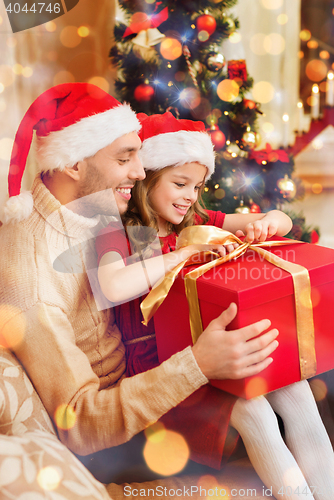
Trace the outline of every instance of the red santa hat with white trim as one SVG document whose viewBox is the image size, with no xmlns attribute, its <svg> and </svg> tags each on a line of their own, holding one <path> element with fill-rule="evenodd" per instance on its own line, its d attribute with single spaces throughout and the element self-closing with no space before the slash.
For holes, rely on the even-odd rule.
<svg viewBox="0 0 334 500">
<path fill-rule="evenodd" d="M 205 130 L 205 126 L 203 122 L 175 118 L 171 112 L 147 116 L 143 113 L 139 113 L 137 116 L 142 125 L 139 135 L 143 143 L 139 155 L 145 170 L 159 170 L 168 166 L 180 166 L 186 163 L 197 162 L 207 167 L 208 171 L 206 177 L 207 180 L 213 173 L 215 168 L 215 157 L 214 146 L 209 135 Z"/>
<path fill-rule="evenodd" d="M 38 165 L 41 172 L 51 172 L 73 166 L 78 162 L 93 155 L 120 137 L 131 132 L 139 132 L 141 125 L 134 112 L 128 104 L 122 104 L 114 98 L 96 86 L 88 83 L 66 83 L 51 88 L 43 93 L 33 102 L 20 123 L 13 146 L 8 179 L 9 199 L 5 204 L 3 222 L 18 221 L 26 219 L 31 214 L 33 207 L 32 196 L 30 192 L 21 192 L 21 184 L 24 171 L 33 136 L 33 131 L 36 130 L 36 152 Z"/>
</svg>

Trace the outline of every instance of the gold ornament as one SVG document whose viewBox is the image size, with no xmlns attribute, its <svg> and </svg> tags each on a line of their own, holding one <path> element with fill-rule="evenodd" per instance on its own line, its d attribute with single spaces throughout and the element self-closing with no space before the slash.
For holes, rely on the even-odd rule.
<svg viewBox="0 0 334 500">
<path fill-rule="evenodd" d="M 243 135 L 242 140 L 242 148 L 248 150 L 254 149 L 257 145 L 257 140 L 256 133 L 249 128 L 251 127 L 247 127 L 246 131 Z"/>
<path fill-rule="evenodd" d="M 293 180 L 289 178 L 287 174 L 285 174 L 284 178 L 282 178 L 277 181 L 277 185 L 284 198 L 292 199 L 295 196 L 296 192 L 296 186 Z"/>
<path fill-rule="evenodd" d="M 235 209 L 235 213 L 245 214 L 249 214 L 250 212 L 250 208 L 244 205 L 244 201 L 242 200 L 240 200 L 240 206 Z"/>
<path fill-rule="evenodd" d="M 226 32 L 227 30 L 228 35 L 232 34 L 235 30 L 235 24 L 232 18 L 228 17 L 229 16 L 224 16 L 224 22 L 227 26 Z"/>
<path fill-rule="evenodd" d="M 225 65 L 225 59 L 224 55 L 220 53 L 213 50 L 208 53 L 208 54 L 206 58 L 205 63 L 208 69 L 213 72 L 219 72 Z"/>
</svg>

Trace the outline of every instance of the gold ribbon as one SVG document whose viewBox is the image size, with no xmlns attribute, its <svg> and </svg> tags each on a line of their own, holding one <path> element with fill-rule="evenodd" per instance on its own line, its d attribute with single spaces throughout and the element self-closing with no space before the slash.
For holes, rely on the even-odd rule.
<svg viewBox="0 0 334 500">
<path fill-rule="evenodd" d="M 146 325 L 167 296 L 170 289 L 180 271 L 186 266 L 206 262 L 185 275 L 185 289 L 189 307 L 189 315 L 191 332 L 193 343 L 195 343 L 203 330 L 197 291 L 196 280 L 208 270 L 237 258 L 244 254 L 250 248 L 274 265 L 288 272 L 292 275 L 294 289 L 296 316 L 296 323 L 301 379 L 311 378 L 316 372 L 316 358 L 314 342 L 314 333 L 313 312 L 311 298 L 311 288 L 308 270 L 303 266 L 289 262 L 266 250 L 264 248 L 302 243 L 294 240 L 272 241 L 253 243 L 243 242 L 237 237 L 228 231 L 212 226 L 191 226 L 182 230 L 177 242 L 177 248 L 182 248 L 186 246 L 195 244 L 222 245 L 237 243 L 239 246 L 225 256 L 207 262 L 215 252 L 202 252 L 180 263 L 158 282 L 141 304 L 141 308 L 144 319 L 143 323 Z"/>
</svg>

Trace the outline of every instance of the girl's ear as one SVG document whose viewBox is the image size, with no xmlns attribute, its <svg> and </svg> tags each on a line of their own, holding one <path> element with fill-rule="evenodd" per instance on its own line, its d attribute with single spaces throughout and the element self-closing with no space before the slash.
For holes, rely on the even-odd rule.
<svg viewBox="0 0 334 500">
<path fill-rule="evenodd" d="M 85 170 L 86 170 L 86 163 L 84 160 L 76 163 L 74 166 L 70 167 L 65 167 L 64 172 L 67 175 L 71 178 L 76 181 L 78 181 L 83 178 Z"/>
</svg>

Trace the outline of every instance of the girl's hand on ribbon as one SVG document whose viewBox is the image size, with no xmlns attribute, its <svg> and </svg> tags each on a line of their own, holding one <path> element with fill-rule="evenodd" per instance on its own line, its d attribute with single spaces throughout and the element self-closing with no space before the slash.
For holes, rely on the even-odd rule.
<svg viewBox="0 0 334 500">
<path fill-rule="evenodd" d="M 248 223 L 245 227 L 245 233 L 240 230 L 236 231 L 236 236 L 240 237 L 245 236 L 245 241 L 251 243 L 255 240 L 260 242 L 264 242 L 268 238 L 274 236 L 278 231 L 278 223 L 274 220 L 269 220 L 264 217 L 264 218 L 256 221 Z"/>
<path fill-rule="evenodd" d="M 195 358 L 204 375 L 209 379 L 239 379 L 257 374 L 267 367 L 273 360 L 269 355 L 278 347 L 278 342 L 275 340 L 278 334 L 277 329 L 272 329 L 263 334 L 270 326 L 270 321 L 266 319 L 245 327 L 236 330 L 226 331 L 226 326 L 235 318 L 237 311 L 237 306 L 233 302 L 219 317 L 212 321 L 200 336 L 195 344 L 192 348 Z"/>
</svg>

